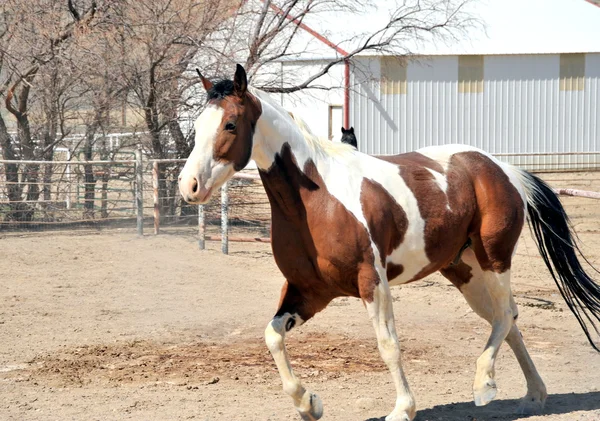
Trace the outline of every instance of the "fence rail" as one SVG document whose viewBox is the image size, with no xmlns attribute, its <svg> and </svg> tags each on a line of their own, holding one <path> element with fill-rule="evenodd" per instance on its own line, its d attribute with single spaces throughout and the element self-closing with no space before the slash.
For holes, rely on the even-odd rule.
<svg viewBox="0 0 600 421">
<path fill-rule="evenodd" d="M 236 174 L 208 204 L 200 206 L 185 204 L 178 193 L 177 178 L 185 159 L 145 159 L 138 150 L 133 159 L 82 161 L 72 160 L 42 161 L 14 161 L 0 160 L 0 232 L 86 227 L 136 227 L 138 235 L 143 235 L 145 228 L 149 228 L 155 235 L 171 233 L 195 235 L 202 250 L 208 241 L 220 241 L 222 252 L 229 253 L 229 242 L 270 242 L 270 207 L 257 171 L 245 170 Z M 561 154 L 565 156 L 587 155 L 594 158 L 595 169 L 584 169 L 567 177 L 560 175 L 546 177 L 558 194 L 595 199 L 600 199 L 600 152 Z M 507 160 L 525 156 L 560 156 L 560 154 L 496 154 L 500 159 Z M 565 170 L 571 170 L 572 161 L 566 159 Z M 580 174 L 592 174 L 585 177 Z"/>
</svg>

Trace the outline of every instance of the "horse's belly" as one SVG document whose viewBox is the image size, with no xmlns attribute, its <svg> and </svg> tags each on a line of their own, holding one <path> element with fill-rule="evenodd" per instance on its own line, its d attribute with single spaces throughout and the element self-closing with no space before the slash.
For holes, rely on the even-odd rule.
<svg viewBox="0 0 600 421">
<path fill-rule="evenodd" d="M 388 258 L 386 262 L 386 266 L 388 277 L 388 283 L 393 286 L 406 283 L 420 278 L 422 273 L 426 271 L 432 264 L 432 263 L 427 256 L 424 249 L 419 250 L 405 251 L 401 258 Z M 402 268 L 400 273 L 399 265 Z"/>
<path fill-rule="evenodd" d="M 436 244 L 435 253 L 432 253 L 431 239 L 427 240 L 422 232 L 414 232 L 420 230 L 416 230 L 412 232 L 409 232 L 404 242 L 387 257 L 386 262 L 386 267 L 389 285 L 397 285 L 417 280 L 422 278 L 438 270 L 446 264 L 449 260 L 454 258 L 457 252 L 463 244 L 458 235 L 448 236 L 436 235 L 433 241 Z"/>
</svg>

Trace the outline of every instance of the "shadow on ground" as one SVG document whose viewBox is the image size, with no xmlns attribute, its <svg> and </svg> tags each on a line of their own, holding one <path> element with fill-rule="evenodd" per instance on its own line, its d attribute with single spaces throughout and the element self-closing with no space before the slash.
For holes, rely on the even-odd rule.
<svg viewBox="0 0 600 421">
<path fill-rule="evenodd" d="M 516 410 L 519 404 L 519 399 L 495 400 L 484 407 L 476 407 L 471 401 L 446 404 L 418 410 L 416 421 L 486 421 L 490 420 L 499 421 L 512 421 L 525 419 L 529 416 L 515 414 Z M 600 410 L 600 392 L 589 392 L 585 393 L 555 394 L 549 396 L 542 415 L 548 415 L 565 414 L 577 411 L 585 411 Z M 385 416 L 378 418 L 370 418 L 364 421 L 385 421 Z"/>
</svg>

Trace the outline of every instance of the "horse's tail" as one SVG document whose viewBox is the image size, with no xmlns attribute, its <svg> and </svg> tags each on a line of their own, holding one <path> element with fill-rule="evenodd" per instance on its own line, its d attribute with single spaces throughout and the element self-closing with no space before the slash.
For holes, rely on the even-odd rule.
<svg viewBox="0 0 600 421">
<path fill-rule="evenodd" d="M 542 180 L 529 172 L 518 170 L 526 192 L 527 200 L 528 222 L 539 251 L 557 286 L 566 303 L 577 319 L 590 343 L 599 353 L 600 350 L 590 335 L 589 325 L 599 336 L 600 308 L 600 285 L 593 280 L 584 270 L 577 256 L 579 254 L 593 270 L 599 273 L 582 254 L 576 241 L 576 236 L 568 217 L 558 197 L 550 187 Z"/>
</svg>

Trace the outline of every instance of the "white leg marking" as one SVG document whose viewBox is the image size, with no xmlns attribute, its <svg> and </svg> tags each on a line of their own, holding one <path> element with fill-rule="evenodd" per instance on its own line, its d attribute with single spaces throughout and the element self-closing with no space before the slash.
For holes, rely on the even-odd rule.
<svg viewBox="0 0 600 421">
<path fill-rule="evenodd" d="M 495 360 L 500 347 L 507 336 L 514 322 L 514 316 L 511 304 L 510 270 L 500 274 L 489 271 L 482 271 L 476 259 L 472 250 L 466 250 L 462 258 L 472 269 L 472 277 L 469 282 L 461 286 L 461 291 L 469 304 L 478 315 L 488 321 L 492 326 L 492 331 L 482 354 L 478 359 L 475 380 L 473 385 L 474 401 L 477 406 L 486 405 L 495 397 L 497 390 L 494 378 L 495 373 L 494 368 Z"/>
<path fill-rule="evenodd" d="M 524 343 L 520 332 L 515 323 L 512 327 L 506 339 L 507 342 L 513 351 L 521 367 L 527 383 L 527 395 L 522 399 L 518 409 L 518 413 L 528 415 L 541 413 L 543 409 L 547 396 L 546 387 L 529 355 Z"/>
<path fill-rule="evenodd" d="M 518 312 L 510 287 L 510 271 L 500 274 L 484 271 L 480 267 L 472 250 L 468 249 L 464 252 L 462 260 L 472 268 L 472 277 L 470 281 L 461 287 L 461 291 L 474 311 L 492 325 L 492 332 L 484 351 L 477 361 L 477 371 L 473 387 L 475 404 L 482 405 L 489 403 L 496 393 L 496 387 L 494 379 L 494 363 L 501 343 L 505 339 L 513 351 L 522 369 L 526 379 L 528 391 L 519 408 L 519 413 L 536 413 L 542 410 L 547 395 L 545 386 L 534 365 L 526 349 L 519 331 L 515 323 L 515 318 Z"/>
<path fill-rule="evenodd" d="M 296 409 L 304 421 L 314 421 L 320 419 L 323 414 L 323 409 L 321 400 L 317 395 L 310 392 L 304 388 L 298 378 L 294 375 L 284 343 L 287 322 L 293 316 L 286 312 L 283 316 L 272 318 L 265 331 L 265 341 L 273 357 L 279 372 L 283 385 L 283 390 L 292 397 Z M 303 323 L 302 319 L 297 315 L 293 315 L 297 327 Z"/>
<path fill-rule="evenodd" d="M 366 305 L 369 315 L 375 330 L 378 342 L 378 347 L 382 358 L 390 370 L 395 386 L 397 394 L 396 404 L 393 412 L 386 417 L 386 421 L 411 421 L 415 417 L 416 411 L 415 401 L 410 389 L 402 368 L 401 361 L 401 353 L 395 327 L 391 295 L 387 281 L 383 275 L 379 284 L 375 289 L 373 301 Z"/>
</svg>

